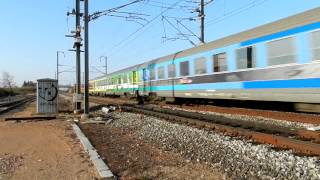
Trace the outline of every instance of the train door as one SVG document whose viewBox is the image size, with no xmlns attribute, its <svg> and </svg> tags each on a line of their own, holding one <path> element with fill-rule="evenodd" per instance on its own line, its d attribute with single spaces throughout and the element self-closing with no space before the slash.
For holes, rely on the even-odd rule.
<svg viewBox="0 0 320 180">
<path fill-rule="evenodd" d="M 117 88 L 117 93 L 119 93 L 121 88 L 121 82 L 122 84 L 121 79 L 121 75 L 118 75 L 117 78 L 117 85 L 118 83 Z"/>
<path fill-rule="evenodd" d="M 143 94 L 144 94 L 148 93 L 146 92 L 147 90 L 148 77 L 147 76 L 147 69 L 145 68 L 143 68 Z"/>
<path fill-rule="evenodd" d="M 132 80 L 134 81 L 132 81 L 134 85 L 138 83 L 138 72 L 137 71 L 133 71 L 132 74 Z"/>
<path fill-rule="evenodd" d="M 132 93 L 136 96 L 140 95 L 137 93 L 139 93 L 138 88 L 138 84 L 137 86 L 138 82 L 138 72 L 136 71 L 132 71 L 132 73 L 130 75 L 130 80 L 132 83 Z"/>
</svg>

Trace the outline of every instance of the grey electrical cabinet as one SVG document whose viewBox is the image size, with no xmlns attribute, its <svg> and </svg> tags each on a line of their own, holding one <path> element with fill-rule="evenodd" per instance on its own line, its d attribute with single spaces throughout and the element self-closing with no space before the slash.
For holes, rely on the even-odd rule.
<svg viewBox="0 0 320 180">
<path fill-rule="evenodd" d="M 52 113 L 58 113 L 58 81 L 53 79 L 41 79 L 37 80 L 37 113 L 43 114 Z"/>
</svg>

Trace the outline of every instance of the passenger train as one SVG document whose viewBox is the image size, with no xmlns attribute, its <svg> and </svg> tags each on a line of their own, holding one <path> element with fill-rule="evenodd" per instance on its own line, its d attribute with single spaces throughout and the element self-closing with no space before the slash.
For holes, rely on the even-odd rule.
<svg viewBox="0 0 320 180">
<path fill-rule="evenodd" d="M 308 111 L 319 111 L 320 106 L 320 7 L 268 24 L 246 31 L 217 40 L 147 62 L 140 64 L 94 79 L 90 81 L 90 95 L 120 95 L 153 96 L 162 97 L 168 100 L 173 100 L 177 98 L 195 98 L 263 101 L 292 102 L 298 108 Z"/>
</svg>

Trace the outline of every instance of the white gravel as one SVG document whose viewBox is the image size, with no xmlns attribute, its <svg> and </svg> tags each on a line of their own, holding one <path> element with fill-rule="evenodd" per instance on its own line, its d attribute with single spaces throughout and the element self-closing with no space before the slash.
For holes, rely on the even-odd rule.
<svg viewBox="0 0 320 180">
<path fill-rule="evenodd" d="M 199 161 L 204 162 L 227 173 L 229 177 L 239 179 L 316 179 L 320 179 L 320 161 L 319 157 L 305 157 L 297 156 L 288 151 L 279 151 L 273 150 L 271 146 L 267 145 L 258 145 L 246 140 L 242 140 L 203 130 L 198 129 L 183 125 L 172 123 L 152 117 L 137 114 L 122 112 L 123 113 L 114 112 L 115 120 L 109 125 L 126 131 L 131 130 L 141 139 L 148 142 L 158 144 L 165 149 L 174 151 L 180 154 L 189 160 Z"/>
</svg>

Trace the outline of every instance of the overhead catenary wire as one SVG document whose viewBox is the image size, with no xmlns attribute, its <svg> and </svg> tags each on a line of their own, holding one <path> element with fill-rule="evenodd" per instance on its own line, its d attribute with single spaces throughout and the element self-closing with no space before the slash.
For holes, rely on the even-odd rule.
<svg viewBox="0 0 320 180">
<path fill-rule="evenodd" d="M 165 13 L 165 12 L 176 8 L 167 7 L 168 3 L 157 2 L 156 4 L 160 4 L 159 7 L 163 8 L 164 10 L 159 13 L 161 14 L 156 16 L 145 24 L 140 27 L 130 34 L 127 37 L 120 41 L 110 50 L 109 57 L 113 57 L 120 52 L 121 49 L 126 46 L 133 42 L 136 39 L 144 32 L 148 29 L 150 28 L 150 24 Z M 241 12 L 251 8 L 262 4 L 266 2 L 268 0 L 256 0 L 253 2 L 251 2 L 243 7 L 241 7 L 238 9 L 234 10 L 230 12 L 225 12 L 225 9 L 223 14 L 223 16 L 212 20 L 207 23 L 204 25 L 209 26 L 215 23 L 222 21 L 227 18 L 231 17 Z M 196 18 L 180 18 L 176 17 L 178 19 L 175 19 L 179 25 L 189 32 L 189 33 L 198 38 L 192 30 L 182 23 L 182 20 L 193 20 Z M 206 2 L 205 1 L 205 5 L 210 5 L 214 4 L 219 1 L 217 0 L 210 0 Z M 164 19 L 161 19 L 162 22 L 164 37 L 167 37 L 167 31 L 163 24 L 164 24 Z M 186 38 L 186 37 L 190 36 L 185 33 L 180 32 L 180 35 L 185 36 L 183 40 L 187 40 L 190 38 Z M 177 3 L 183 2 L 181 1 L 177 1 L 177 2 L 173 4 L 168 4 L 170 5 L 174 5 L 178 7 L 183 5 L 177 5 Z M 140 1 L 145 5 L 146 5 L 145 1 Z M 193 1 L 192 3 L 199 3 L 197 0 L 197 2 Z M 147 2 L 156 2 L 151 0 Z M 189 42 L 194 45 L 196 43 L 194 43 Z M 164 6 L 161 6 L 161 4 L 164 4 Z M 170 17 L 170 18 L 174 18 L 175 17 Z M 106 52 L 102 53 L 105 54 Z M 187 2 L 189 1 L 184 1 Z M 194 6 L 189 6 L 192 7 Z M 166 21 L 169 19 L 165 20 Z"/>
<path fill-rule="evenodd" d="M 189 13 L 197 13 L 197 16 L 184 18 L 176 17 L 169 17 L 176 20 L 177 24 L 179 30 L 177 31 L 184 37 L 183 39 L 178 37 L 174 38 L 166 38 L 170 40 L 175 40 L 179 39 L 183 40 L 187 40 L 193 45 L 195 44 L 180 30 L 179 26 L 181 26 L 190 33 L 192 34 L 190 35 L 197 37 L 197 40 L 202 43 L 205 43 L 205 38 L 204 40 L 205 32 L 205 26 L 204 22 L 205 20 L 205 16 L 206 16 L 204 11 L 205 7 L 206 6 L 210 4 L 214 4 L 212 3 L 217 1 L 216 0 L 212 0 L 204 1 L 206 0 L 201 0 L 199 1 L 188 1 L 186 2 L 198 4 L 197 5 L 200 7 L 196 7 Z M 196 35 L 192 30 L 182 23 L 183 20 L 194 21 L 200 20 L 200 35 Z M 172 24 L 168 23 L 172 26 L 174 25 Z M 168 19 L 165 20 L 169 21 Z"/>
<path fill-rule="evenodd" d="M 135 0 L 131 2 L 123 5 L 120 5 L 120 6 L 105 10 L 101 11 L 98 11 L 91 14 L 89 18 L 90 20 L 94 20 L 100 17 L 108 14 L 113 12 L 117 12 L 117 10 L 124 8 L 131 5 L 139 2 L 140 2 L 145 0 Z"/>
<path fill-rule="evenodd" d="M 94 66 L 89 66 L 97 71 L 94 71 L 100 73 L 104 75 L 107 74 L 98 68 L 99 67 Z"/>
<path fill-rule="evenodd" d="M 162 2 L 151 0 L 146 0 L 146 1 L 149 5 L 151 1 L 151 3 L 159 4 L 158 6 L 162 7 L 166 7 L 173 6 L 174 4 Z M 194 8 L 194 6 L 188 5 L 176 5 L 177 8 Z M 173 8 L 175 7 L 170 7 Z"/>
<path fill-rule="evenodd" d="M 149 16 L 149 15 L 141 13 L 131 12 L 123 11 L 119 11 L 119 10 L 129 6 L 135 4 L 139 2 L 146 1 L 144 0 L 134 0 L 134 1 L 118 6 L 113 8 L 101 11 L 97 11 L 91 14 L 89 19 L 92 21 L 93 20 L 95 20 L 102 16 L 108 16 L 113 17 L 122 18 L 126 21 L 133 22 L 140 25 L 141 26 L 143 26 L 144 23 L 148 21 L 145 17 Z M 142 12 L 140 11 L 139 11 L 137 12 Z M 119 32 L 118 30 L 117 32 Z M 91 62 L 92 64 L 92 61 Z"/>
<path fill-rule="evenodd" d="M 164 34 L 163 34 L 162 38 L 166 38 L 167 36 L 165 25 L 163 20 L 163 16 L 161 20 L 162 21 L 163 31 Z"/>
<path fill-rule="evenodd" d="M 200 37 L 196 35 L 196 34 L 183 24 L 180 22 L 182 21 L 176 20 L 178 24 L 179 24 L 192 34 L 200 40 L 198 41 L 201 41 Z"/>
<path fill-rule="evenodd" d="M 191 40 L 190 40 L 189 36 L 188 38 L 186 34 L 185 36 L 185 34 L 181 32 L 181 30 L 173 25 L 167 18 L 163 16 L 164 20 L 165 20 L 176 30 L 187 40 L 194 46 L 196 46 L 196 44 Z"/>
<path fill-rule="evenodd" d="M 128 42 L 128 38 L 129 39 L 138 33 L 142 30 L 147 26 L 163 15 L 165 13 L 171 9 L 167 8 L 163 10 L 157 15 L 149 21 L 143 26 L 137 29 L 133 32 L 130 34 L 125 38 L 114 46 L 114 47 L 111 51 L 109 57 L 111 57 L 115 55 L 116 54 L 116 50 L 120 49 L 119 48 L 119 47 L 123 47 L 123 44 L 125 45 L 128 45 L 123 43 Z M 184 0 L 179 0 L 171 6 L 175 6 Z M 135 37 L 135 38 L 131 40 L 131 41 L 135 40 L 138 36 Z"/>
<path fill-rule="evenodd" d="M 188 13 L 192 12 L 195 8 L 196 7 L 187 7 L 181 6 L 175 7 L 171 7 L 167 5 L 160 5 L 149 3 L 145 3 L 145 5 L 158 8 L 165 9 L 163 8 L 168 8 L 172 10 L 178 10 Z"/>
<path fill-rule="evenodd" d="M 245 5 L 240 7 L 240 8 L 235 9 L 227 13 L 224 13 L 224 15 L 216 18 L 207 22 L 205 25 L 208 26 L 210 26 L 217 23 L 222 21 L 226 19 L 241 13 L 252 8 L 263 4 L 269 0 L 255 0 Z"/>
</svg>

